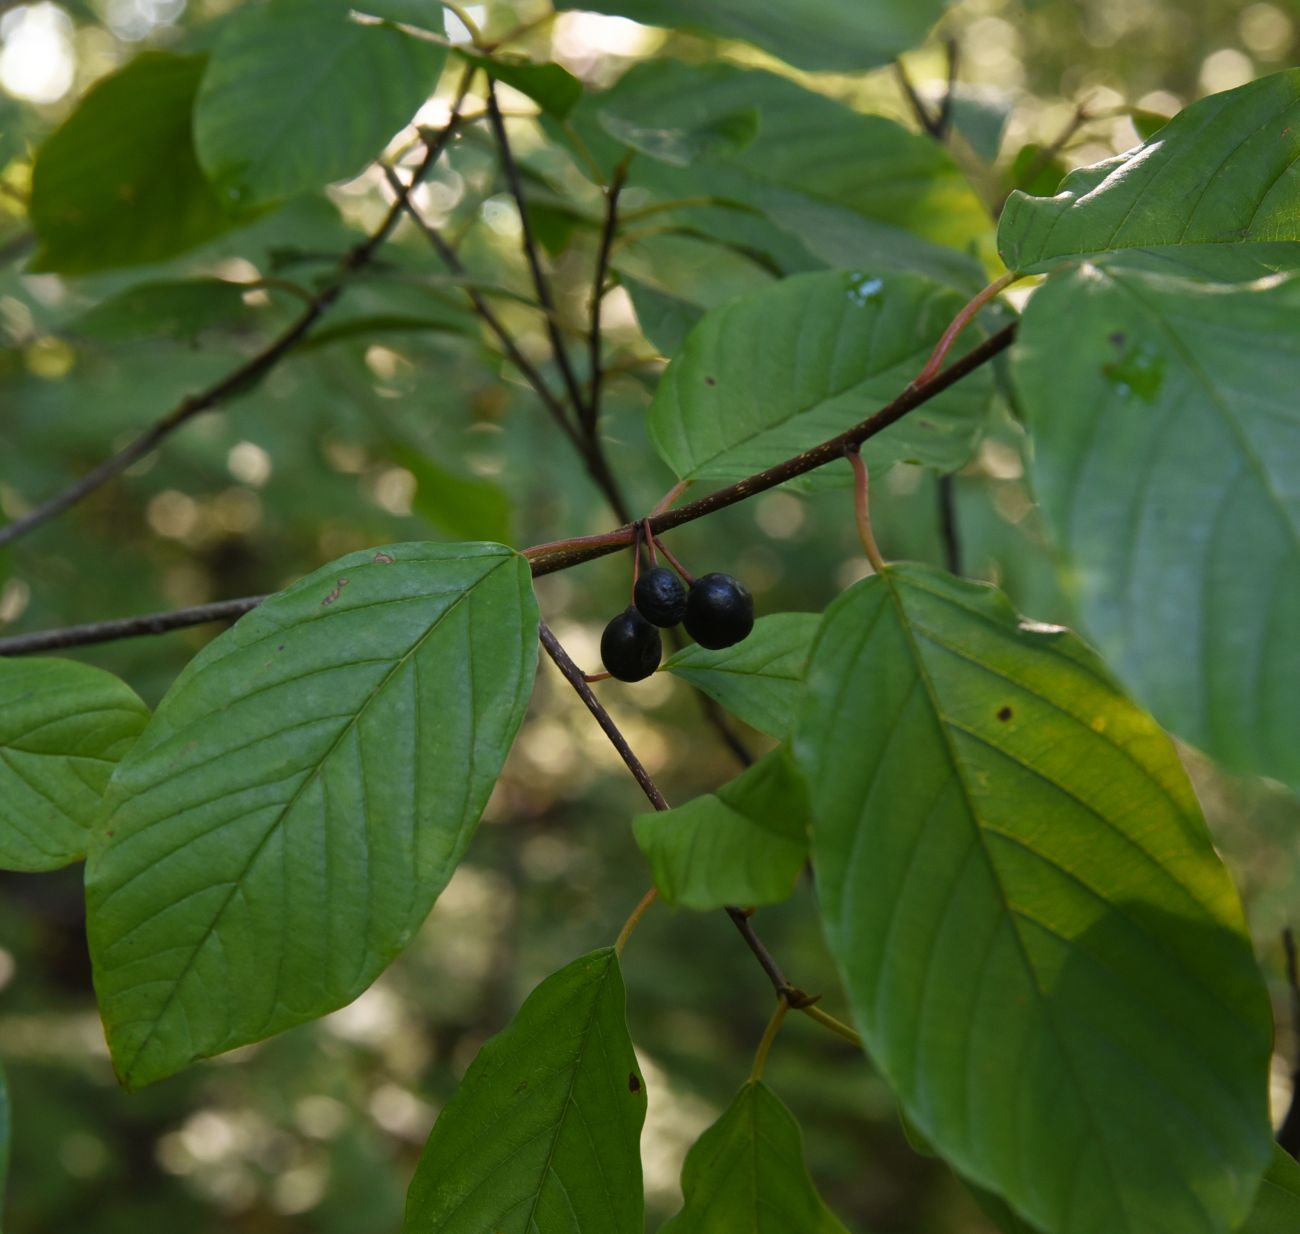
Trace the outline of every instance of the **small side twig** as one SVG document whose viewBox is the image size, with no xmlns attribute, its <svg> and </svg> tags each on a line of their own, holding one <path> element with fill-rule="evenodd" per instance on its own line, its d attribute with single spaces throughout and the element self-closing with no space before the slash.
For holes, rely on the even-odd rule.
<svg viewBox="0 0 1300 1234">
<path fill-rule="evenodd" d="M 588 434 L 595 434 L 598 430 L 600 406 L 604 376 L 602 356 L 603 339 L 601 319 L 611 252 L 618 225 L 618 201 L 626 180 L 628 163 L 626 158 L 616 169 L 606 193 L 605 218 L 597 258 L 593 282 L 589 332 L 589 367 L 591 375 L 589 397 L 585 407 L 579 406 L 579 412 Z"/>
</svg>

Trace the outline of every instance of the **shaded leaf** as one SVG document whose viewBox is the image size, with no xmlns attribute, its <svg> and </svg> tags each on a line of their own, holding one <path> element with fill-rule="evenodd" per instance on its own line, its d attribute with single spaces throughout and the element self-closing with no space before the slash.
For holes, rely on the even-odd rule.
<svg viewBox="0 0 1300 1234">
<path fill-rule="evenodd" d="M 1008 268 L 1028 273 L 1047 269 L 1062 260 L 1133 248 L 1300 240 L 1300 69 L 1290 69 L 1192 103 L 1137 149 L 1071 173 L 1050 199 L 1032 198 L 1016 191 L 1007 201 L 998 228 L 998 249 Z"/>
<path fill-rule="evenodd" d="M 692 331 L 661 379 L 649 415 L 649 434 L 661 456 L 681 479 L 737 479 L 772 465 L 852 426 L 898 395 L 916 375 L 945 328 L 964 302 L 961 294 L 915 275 L 879 275 L 834 271 L 798 275 L 710 311 Z M 989 372 L 978 370 L 915 414 L 868 441 L 865 456 L 876 466 L 899 460 L 917 461 L 945 471 L 965 463 L 984 425 L 991 388 Z M 978 343 L 978 331 L 968 331 L 961 349 Z"/>
<path fill-rule="evenodd" d="M 29 871 L 57 869 L 80 859 L 86 854 L 91 830 L 115 764 L 132 746 L 149 720 L 149 709 L 123 681 L 99 669 L 66 659 L 0 659 L 0 868 Z"/>
<path fill-rule="evenodd" d="M 1300 1165 L 1281 1146 L 1275 1146 L 1272 1162 L 1262 1181 L 1249 1217 L 1239 1230 L 1239 1234 L 1293 1234 L 1300 1229 Z"/>
<path fill-rule="evenodd" d="M 250 288 L 243 284 L 216 277 L 141 283 L 106 298 L 73 319 L 64 328 L 65 332 L 79 338 L 107 343 L 124 343 L 153 338 L 191 339 L 205 330 L 236 327 L 247 323 L 253 314 L 243 299 Z"/>
<path fill-rule="evenodd" d="M 1300 643 L 1286 632 L 1300 629 L 1300 492 L 1293 480 L 1300 466 L 1300 330 L 1300 277 L 1226 286 L 1133 271 L 1112 261 L 1058 274 L 1032 297 L 1010 367 L 1033 437 L 1032 482 L 1050 528 L 1065 555 L 1083 626 L 1114 670 L 1163 724 L 1232 768 L 1300 783 Z"/>
<path fill-rule="evenodd" d="M 581 81 L 556 63 L 535 63 L 527 60 L 477 54 L 458 47 L 457 52 L 466 62 L 480 67 L 495 80 L 511 87 L 535 101 L 544 112 L 559 120 L 564 120 L 583 95 L 583 87 Z"/>
<path fill-rule="evenodd" d="M 446 49 L 406 35 L 390 26 L 363 24 L 350 19 L 347 0 L 271 0 L 238 8 L 224 21 L 194 107 L 194 131 L 199 161 L 221 200 L 243 206 L 275 200 L 359 173 L 410 118 L 433 90 L 446 57 Z"/>
<path fill-rule="evenodd" d="M 30 214 L 40 245 L 31 269 L 76 274 L 163 260 L 201 244 L 234 224 L 202 174 L 196 159 L 190 123 L 190 110 L 204 70 L 205 58 L 150 51 L 140 55 L 123 68 L 95 82 L 69 117 L 41 145 L 34 163 Z"/>
<path fill-rule="evenodd" d="M 504 542 L 511 539 L 512 503 L 502 488 L 492 481 L 442 467 L 419 451 L 400 444 L 394 451 L 395 459 L 415 476 L 417 488 L 411 504 L 414 511 L 442 530 L 458 538 Z"/>
<path fill-rule="evenodd" d="M 536 663 L 537 613 L 526 562 L 499 544 L 403 544 L 342 557 L 270 599 L 205 648 L 174 682 L 145 733 L 115 773 L 87 870 L 88 931 L 100 1008 L 117 1073 L 131 1087 L 161 1078 L 196 1060 L 259 1039 L 339 1007 L 364 990 L 417 929 L 465 850 L 527 705 Z"/>
<path fill-rule="evenodd" d="M 607 108 L 598 111 L 600 122 L 611 136 L 635 150 L 667 163 L 686 168 L 698 160 L 731 155 L 752 142 L 758 131 L 758 112 L 751 106 L 734 112 L 709 116 L 697 127 L 670 127 L 646 123 L 646 118 L 626 116 Z"/>
<path fill-rule="evenodd" d="M 627 1033 L 624 986 L 615 952 L 609 947 L 587 954 L 546 979 L 527 999 L 508 1028 L 485 1043 L 449 1104 L 444 1108 L 423 1151 L 408 1194 L 403 1234 L 642 1234 L 644 1220 L 639 1139 L 646 1108 L 646 1088 Z"/>
<path fill-rule="evenodd" d="M 630 297 L 637 317 L 637 322 L 645 336 L 663 356 L 670 357 L 676 353 L 688 333 L 701 318 L 706 310 L 686 299 L 658 289 L 650 284 L 623 273 L 618 280 Z"/>
<path fill-rule="evenodd" d="M 779 4 L 754 4 L 739 0 L 558 0 L 555 7 L 560 10 L 582 9 L 622 16 L 642 23 L 710 33 L 748 41 L 795 66 L 806 69 L 856 72 L 888 62 L 901 52 L 921 42 L 944 8 L 942 0 L 784 0 Z"/>
<path fill-rule="evenodd" d="M 777 613 L 758 618 L 750 635 L 741 642 L 723 650 L 711 650 L 694 643 L 676 652 L 662 666 L 706 693 L 738 718 L 773 737 L 784 738 L 793 726 L 805 665 L 820 619 L 819 613 Z"/>
<path fill-rule="evenodd" d="M 682 1170 L 683 1209 L 662 1227 L 660 1234 L 846 1234 L 845 1228 L 823 1203 L 805 1169 L 802 1133 L 791 1112 L 761 1080 L 746 1083 L 723 1115 L 704 1132 L 688 1153 Z"/>
<path fill-rule="evenodd" d="M 651 863 L 655 884 L 667 904 L 708 911 L 728 905 L 758 905 L 776 903 L 789 898 L 808 855 L 806 790 L 783 745 L 767 754 L 714 793 L 704 794 L 672 810 L 642 814 L 634 820 L 635 839 Z"/>
<path fill-rule="evenodd" d="M 813 856 L 824 924 L 868 1050 L 924 1136 L 966 1177 L 1003 1195 L 1023 1215 L 1051 1234 L 1148 1234 L 1151 1229 L 1220 1234 L 1246 1217 L 1272 1146 L 1267 1099 L 1272 1016 L 1234 888 L 1215 853 L 1173 745 L 1152 720 L 1117 692 L 1097 658 L 1069 631 L 1020 622 L 1001 593 L 924 567 L 899 565 L 850 588 L 827 610 L 809 664 L 794 750 L 811 791 Z"/>
</svg>

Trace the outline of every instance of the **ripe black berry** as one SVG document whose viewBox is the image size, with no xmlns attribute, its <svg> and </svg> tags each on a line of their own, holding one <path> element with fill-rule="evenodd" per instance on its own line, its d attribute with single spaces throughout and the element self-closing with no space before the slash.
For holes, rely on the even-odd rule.
<svg viewBox="0 0 1300 1234">
<path fill-rule="evenodd" d="M 655 626 L 667 628 L 680 624 L 686 610 L 687 596 L 686 589 L 680 578 L 672 571 L 663 567 L 656 567 L 639 576 L 634 589 L 635 607 L 644 618 Z"/>
<path fill-rule="evenodd" d="M 754 608 L 752 596 L 737 579 L 722 573 L 711 573 L 698 578 L 692 585 L 688 595 L 684 622 L 687 632 L 701 645 L 712 650 L 728 647 L 744 639 L 751 632 L 754 622 Z"/>
<path fill-rule="evenodd" d="M 658 666 L 662 655 L 662 644 L 658 630 L 641 616 L 634 607 L 630 606 L 613 618 L 606 626 L 601 638 L 601 657 L 606 669 L 614 678 L 629 682 L 639 681 L 651 675 Z"/>
</svg>

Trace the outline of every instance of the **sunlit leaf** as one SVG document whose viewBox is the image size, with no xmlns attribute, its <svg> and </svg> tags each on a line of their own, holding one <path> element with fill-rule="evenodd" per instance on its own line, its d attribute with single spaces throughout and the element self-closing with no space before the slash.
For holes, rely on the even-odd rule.
<svg viewBox="0 0 1300 1234">
<path fill-rule="evenodd" d="M 1064 558 L 1084 628 L 1117 673 L 1163 724 L 1229 766 L 1300 784 L 1300 643 L 1287 632 L 1300 629 L 1300 431 L 1300 277 L 1228 286 L 1140 272 L 1109 262 L 1059 273 L 1033 296 L 1012 359 L 1012 373 L 1033 438 L 1032 483 Z"/>
<path fill-rule="evenodd" d="M 682 1171 L 683 1209 L 661 1229 L 661 1234 L 797 1234 L 847 1234 L 844 1227 L 823 1203 L 806 1171 L 801 1131 L 791 1112 L 761 1080 L 746 1083 L 725 1113 L 700 1136 L 687 1155 Z"/>
<path fill-rule="evenodd" d="M 673 654 L 662 667 L 704 691 L 741 720 L 778 739 L 787 736 L 793 724 L 807 658 L 821 615 L 811 613 L 775 613 L 758 618 L 750 635 L 739 643 L 721 650 L 711 650 L 694 643 Z"/>
<path fill-rule="evenodd" d="M 1245 1218 L 1272 1149 L 1267 1097 L 1272 1017 L 1235 890 L 1216 854 L 1172 743 L 1150 718 L 1118 693 L 1097 658 L 1069 631 L 1020 622 L 1001 593 L 922 566 L 899 565 L 853 586 L 828 608 L 809 663 L 794 749 L 811 791 L 813 859 L 823 920 L 867 1048 L 922 1133 L 962 1175 L 1003 1195 L 1023 1215 L 1049 1234 L 1146 1234 L 1155 1229 L 1220 1234 Z"/>
<path fill-rule="evenodd" d="M 646 1108 L 646 1089 L 627 1034 L 624 985 L 615 953 L 608 947 L 580 958 L 545 980 L 528 998 L 509 1027 L 484 1045 L 436 1123 L 420 1159 L 408 1195 L 403 1234 L 640 1234 L 644 1225 L 639 1139 Z"/>
<path fill-rule="evenodd" d="M 730 905 L 757 905 L 775 903 L 788 899 L 808 856 L 806 791 L 785 747 L 778 747 L 716 791 L 696 798 L 672 810 L 639 815 L 634 821 L 635 839 L 651 863 L 656 887 L 667 903 L 704 911 Z"/>
<path fill-rule="evenodd" d="M 234 224 L 211 189 L 196 160 L 189 114 L 206 64 L 204 58 L 149 51 L 95 83 L 64 123 L 41 145 L 34 163 L 30 215 L 40 246 L 31 264 L 33 269 L 78 274 L 163 260 L 203 243 Z"/>
<path fill-rule="evenodd" d="M 1192 103 L 1136 149 L 1069 174 L 1053 198 L 1034 198 L 1017 191 L 1007 200 L 998 228 L 998 248 L 1008 268 L 1025 272 L 1043 271 L 1064 259 L 1095 255 L 1121 249 L 1300 241 L 1300 69 L 1291 69 Z"/>
<path fill-rule="evenodd" d="M 525 560 L 497 544 L 403 544 L 342 557 L 264 603 L 205 648 L 176 680 L 141 739 L 116 771 L 87 869 L 88 929 L 99 1003 L 115 1065 L 122 1082 L 135 1087 L 169 1074 L 193 1061 L 256 1040 L 339 1007 L 365 989 L 417 929 L 465 850 L 527 705 L 536 663 L 537 613 Z"/>
<path fill-rule="evenodd" d="M 134 743 L 150 718 L 148 708 L 123 681 L 100 669 L 65 659 L 0 659 L 0 868 L 31 871 L 54 869 L 83 858 L 90 840 L 90 831 L 115 765 Z"/>
</svg>

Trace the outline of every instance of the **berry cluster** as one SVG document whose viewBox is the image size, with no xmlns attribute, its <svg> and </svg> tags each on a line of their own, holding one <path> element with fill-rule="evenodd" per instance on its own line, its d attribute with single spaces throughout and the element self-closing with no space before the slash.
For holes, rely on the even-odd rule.
<svg viewBox="0 0 1300 1234">
<path fill-rule="evenodd" d="M 726 648 L 746 638 L 755 623 L 752 594 L 735 578 L 723 573 L 711 573 L 691 581 L 688 589 L 674 571 L 657 565 L 639 576 L 634 587 L 634 603 L 608 623 L 601 638 L 601 657 L 607 671 L 616 679 L 631 682 L 645 679 L 657 669 L 663 652 L 659 628 L 669 628 L 681 623 L 696 642 L 710 649 Z"/>
</svg>

